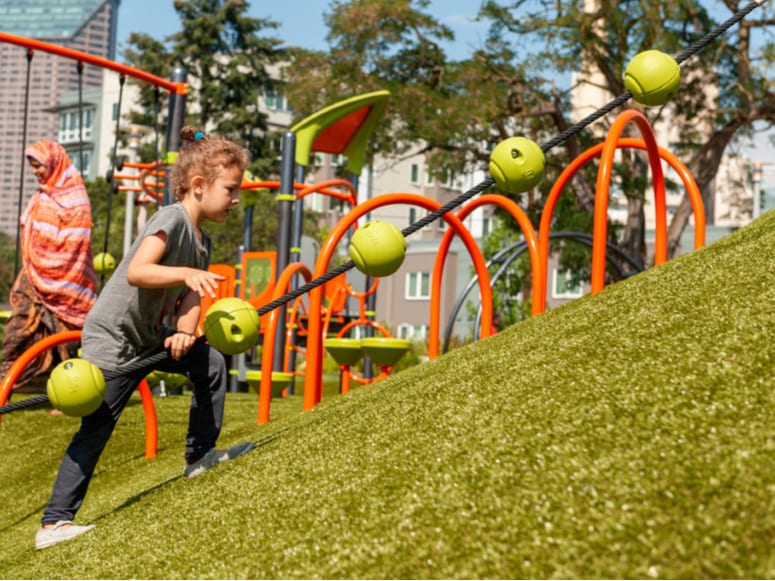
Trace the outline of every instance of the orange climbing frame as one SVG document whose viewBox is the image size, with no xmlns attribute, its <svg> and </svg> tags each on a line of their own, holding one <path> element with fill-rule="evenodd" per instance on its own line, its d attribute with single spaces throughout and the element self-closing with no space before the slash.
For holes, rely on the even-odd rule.
<svg viewBox="0 0 775 581">
<path fill-rule="evenodd" d="M 694 249 L 701 248 L 705 243 L 705 217 L 701 194 L 695 180 L 685 165 L 672 153 L 656 145 L 651 128 L 645 118 L 637 111 L 625 111 L 619 116 L 609 132 L 606 141 L 590 148 L 573 160 L 560 175 L 552 187 L 544 205 L 538 232 L 539 253 L 544 271 L 540 289 L 534 289 L 533 301 L 534 313 L 543 313 L 546 308 L 547 279 L 546 272 L 548 263 L 550 227 L 555 206 L 565 187 L 579 169 L 602 152 L 604 158 L 598 171 L 593 236 L 593 278 L 595 282 L 594 293 L 602 290 L 604 284 L 607 225 L 608 195 L 613 163 L 613 157 L 616 148 L 637 148 L 647 151 L 652 171 L 657 202 L 655 206 L 657 217 L 655 264 L 660 264 L 666 260 L 667 239 L 666 210 L 664 199 L 664 178 L 661 167 L 661 160 L 666 161 L 678 174 L 682 180 L 693 209 L 695 221 Z M 636 122 L 643 135 L 649 135 L 652 139 L 620 138 L 621 133 L 625 125 L 632 120 Z"/>
<path fill-rule="evenodd" d="M 349 228 L 361 217 L 379 207 L 396 204 L 415 205 L 434 212 L 441 207 L 440 203 L 416 194 L 408 193 L 392 193 L 378 196 L 362 203 L 355 207 L 338 221 L 323 244 L 314 269 L 313 278 L 321 277 L 326 273 L 330 261 L 338 244 Z M 322 388 L 323 337 L 321 316 L 310 316 L 308 325 L 307 354 L 304 394 L 304 409 L 309 410 L 315 407 L 321 398 Z M 486 264 L 478 246 L 470 233 L 456 215 L 450 212 L 442 217 L 460 237 L 469 253 L 478 276 L 484 320 L 490 321 L 492 316 L 492 296 Z M 323 289 L 320 285 L 309 292 L 309 314 L 321 313 Z M 483 326 L 483 337 L 489 336 L 490 331 L 489 326 Z"/>
<path fill-rule="evenodd" d="M 272 390 L 272 369 L 275 346 L 274 341 L 265 340 L 262 349 L 261 378 L 259 388 L 258 424 L 263 424 L 268 422 L 270 418 L 271 394 Z M 288 265 L 285 270 L 281 273 L 273 293 L 272 300 L 282 297 L 288 290 L 294 276 L 299 273 L 308 283 L 311 279 L 311 273 L 308 267 L 300 262 L 295 262 Z M 266 327 L 264 331 L 264 338 L 270 338 L 275 336 L 280 309 L 272 309 L 266 316 Z M 319 319 L 319 317 L 310 316 L 310 319 Z M 316 313 L 321 309 L 309 312 Z"/>
<path fill-rule="evenodd" d="M 514 201 L 501 195 L 495 194 L 485 194 L 469 202 L 456 214 L 461 222 L 473 211 L 481 206 L 488 205 L 496 205 L 507 211 L 518 222 L 526 242 L 531 262 L 533 295 L 540 289 L 543 276 L 543 264 L 540 259 L 537 240 L 533 226 L 523 209 Z M 454 234 L 454 230 L 447 230 L 440 243 L 432 276 L 430 306 L 430 332 L 428 351 L 428 356 L 431 360 L 439 355 L 441 296 L 441 284 L 443 277 L 444 262 Z M 483 310 L 480 326 L 480 335 L 483 339 L 491 334 L 491 303 L 489 315 L 486 311 L 482 300 Z M 534 303 L 532 309 L 533 315 L 539 314 Z"/>
<path fill-rule="evenodd" d="M 14 384 L 27 365 L 36 358 L 44 351 L 54 346 L 64 343 L 80 341 L 81 337 L 81 331 L 68 331 L 51 335 L 39 341 L 26 350 L 12 365 L 0 383 L 0 406 L 5 404 L 9 398 Z M 144 378 L 138 387 L 145 415 L 146 438 L 145 453 L 146 458 L 156 458 L 158 441 L 157 424 L 157 418 L 150 388 Z"/>
</svg>

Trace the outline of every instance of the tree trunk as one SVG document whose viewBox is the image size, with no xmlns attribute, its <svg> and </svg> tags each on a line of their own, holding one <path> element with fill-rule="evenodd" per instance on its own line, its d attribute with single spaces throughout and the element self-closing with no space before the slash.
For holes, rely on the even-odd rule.
<svg viewBox="0 0 775 581">
<path fill-rule="evenodd" d="M 710 138 L 690 161 L 688 168 L 693 176 L 702 195 L 704 207 L 709 207 L 710 197 L 712 193 L 711 186 L 716 177 L 719 165 L 725 149 L 734 135 L 744 124 L 744 119 L 736 117 L 718 130 Z M 689 195 L 684 195 L 673 217 L 668 229 L 668 257 L 673 258 L 678 249 L 681 236 L 688 223 L 693 211 Z M 712 223 L 712 216 L 706 217 L 706 221 Z"/>
</svg>

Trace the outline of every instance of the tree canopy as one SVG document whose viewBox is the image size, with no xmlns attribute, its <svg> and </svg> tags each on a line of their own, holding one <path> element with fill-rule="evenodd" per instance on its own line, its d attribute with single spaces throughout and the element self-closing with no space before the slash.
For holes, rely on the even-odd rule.
<svg viewBox="0 0 775 581">
<path fill-rule="evenodd" d="M 490 26 L 486 43 L 461 61 L 447 58 L 443 42 L 453 37 L 452 31 L 432 18 L 428 0 L 359 0 L 332 2 L 325 18 L 330 49 L 324 52 L 297 50 L 287 71 L 286 92 L 296 113 L 303 116 L 348 95 L 379 89 L 391 90 L 391 105 L 371 143 L 372 153 L 390 157 L 424 152 L 438 173 L 484 169 L 494 146 L 506 137 L 522 135 L 543 143 L 572 125 L 569 75 L 582 80 L 599 71 L 600 85 L 613 97 L 624 92 L 622 73 L 630 59 L 641 51 L 655 48 L 674 55 L 706 34 L 744 5 L 732 0 L 670 2 L 666 0 L 486 0 L 478 16 Z M 653 124 L 668 119 L 681 138 L 668 146 L 682 157 L 694 174 L 706 200 L 710 201 L 720 158 L 739 139 L 750 136 L 757 122 L 766 129 L 775 126 L 775 101 L 772 30 L 773 19 L 761 8 L 685 64 L 681 91 L 667 106 L 645 108 L 631 100 L 626 106 L 640 109 Z M 649 168 L 642 155 L 630 150 L 617 167 L 617 177 L 625 187 L 630 216 L 618 243 L 634 258 L 645 258 L 643 202 Z M 529 195 L 525 202 L 536 220 L 554 176 L 600 134 L 600 127 L 589 127 L 547 154 L 547 174 L 536 196 Z M 595 182 L 590 171 L 573 180 L 574 212 L 592 212 Z M 691 211 L 687 201 L 680 206 L 670 225 L 670 251 L 674 252 Z M 752 31 L 763 31 L 756 43 L 751 43 Z M 569 214 L 556 220 L 577 220 Z M 613 118 L 601 121 L 604 128 Z"/>
</svg>

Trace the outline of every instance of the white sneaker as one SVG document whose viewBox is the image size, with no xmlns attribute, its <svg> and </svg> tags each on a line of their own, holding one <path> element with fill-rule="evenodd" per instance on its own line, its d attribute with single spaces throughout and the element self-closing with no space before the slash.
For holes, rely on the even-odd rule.
<svg viewBox="0 0 775 581">
<path fill-rule="evenodd" d="M 61 542 L 69 540 L 93 529 L 96 525 L 81 526 L 73 525 L 71 521 L 61 520 L 56 523 L 53 527 L 47 528 L 42 528 L 37 531 L 35 539 L 35 546 L 36 550 L 45 549 Z"/>
</svg>

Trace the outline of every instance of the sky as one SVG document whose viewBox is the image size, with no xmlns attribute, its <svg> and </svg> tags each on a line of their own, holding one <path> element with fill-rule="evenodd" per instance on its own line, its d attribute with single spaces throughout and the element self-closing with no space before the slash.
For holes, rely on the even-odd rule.
<svg viewBox="0 0 775 581">
<path fill-rule="evenodd" d="M 249 11 L 251 16 L 269 19 L 280 23 L 280 28 L 267 30 L 267 34 L 283 40 L 286 45 L 321 50 L 328 48 L 325 39 L 327 29 L 322 22 L 322 16 L 330 4 L 329 0 L 282 0 L 271 2 L 252 0 Z M 178 31 L 180 23 L 173 6 L 173 0 L 121 0 L 119 12 L 117 60 L 121 61 L 121 56 L 130 32 L 143 32 L 159 40 Z M 471 54 L 472 48 L 482 46 L 486 33 L 486 25 L 475 21 L 475 17 L 481 4 L 481 0 L 432 0 L 427 10 L 454 31 L 456 39 L 445 47 L 450 58 L 460 60 Z M 742 153 L 754 160 L 768 163 L 767 170 L 775 173 L 775 149 L 764 135 L 760 135 L 753 144 L 743 147 Z"/>
<path fill-rule="evenodd" d="M 325 40 L 327 29 L 322 22 L 322 14 L 327 11 L 329 0 L 283 0 L 271 2 L 254 0 L 250 2 L 249 14 L 254 17 L 270 19 L 281 24 L 280 28 L 267 30 L 267 35 L 276 37 L 284 41 L 287 45 L 320 50 L 327 48 Z M 143 32 L 159 40 L 179 30 L 179 19 L 173 7 L 173 0 L 121 0 L 118 21 L 118 61 L 131 32 Z M 428 12 L 437 16 L 438 20 L 453 29 L 457 40 L 446 47 L 451 58 L 460 59 L 471 53 L 470 46 L 480 46 L 486 33 L 486 26 L 473 20 L 481 4 L 481 0 L 432 0 Z"/>
</svg>

